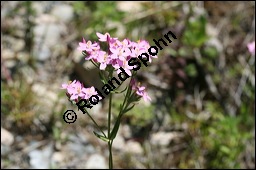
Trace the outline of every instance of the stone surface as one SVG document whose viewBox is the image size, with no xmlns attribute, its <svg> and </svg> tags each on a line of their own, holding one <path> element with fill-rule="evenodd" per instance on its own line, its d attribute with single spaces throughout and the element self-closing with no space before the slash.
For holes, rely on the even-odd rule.
<svg viewBox="0 0 256 170">
<path fill-rule="evenodd" d="M 29 154 L 30 161 L 29 161 L 31 168 L 36 169 L 46 169 L 50 168 L 50 164 L 51 156 L 53 152 L 53 146 L 54 145 L 50 144 L 47 146 L 43 148 L 45 149 L 39 150 L 37 149 L 30 152 L 29 152 L 28 156 Z"/>
<path fill-rule="evenodd" d="M 9 146 L 13 144 L 14 140 L 14 136 L 11 134 L 13 133 L 11 133 L 5 129 L 1 127 L 1 144 L 3 144 Z"/>
<path fill-rule="evenodd" d="M 95 154 L 91 155 L 86 163 L 85 168 L 90 169 L 106 169 L 107 167 L 107 165 L 104 157 L 98 154 Z"/>
<path fill-rule="evenodd" d="M 172 140 L 176 138 L 178 138 L 182 135 L 180 133 L 174 132 L 158 132 L 151 135 L 151 137 L 150 142 L 155 145 L 167 146 L 171 141 Z"/>
<path fill-rule="evenodd" d="M 129 141 L 125 144 L 124 151 L 128 153 L 137 154 L 142 154 L 143 152 L 143 150 L 140 144 L 141 143 L 139 143 L 135 141 L 130 141 L 132 140 Z"/>
<path fill-rule="evenodd" d="M 123 137 L 120 135 L 119 136 L 119 132 L 114 140 L 112 147 L 115 149 L 120 150 L 124 149 L 125 145 L 125 141 Z"/>
<path fill-rule="evenodd" d="M 63 22 L 67 23 L 68 22 L 73 18 L 73 9 L 70 5 L 64 4 L 60 5 L 58 5 L 53 8 L 52 13 L 55 17 Z"/>
</svg>

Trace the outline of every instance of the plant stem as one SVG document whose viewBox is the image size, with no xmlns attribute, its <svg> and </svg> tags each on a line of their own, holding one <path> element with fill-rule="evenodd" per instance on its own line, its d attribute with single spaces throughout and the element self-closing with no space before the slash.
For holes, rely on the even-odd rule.
<svg viewBox="0 0 256 170">
<path fill-rule="evenodd" d="M 112 99 L 112 93 L 110 93 L 109 103 L 109 107 L 108 120 L 108 138 L 110 138 L 111 123 L 111 113 Z M 112 153 L 112 145 L 111 141 L 108 142 L 109 154 L 109 169 L 113 169 Z"/>
<path fill-rule="evenodd" d="M 112 142 L 110 141 L 108 142 L 109 152 L 109 169 L 113 169 L 113 165 L 112 154 Z"/>
<path fill-rule="evenodd" d="M 87 110 L 86 112 L 91 119 L 94 123 L 98 129 L 99 130 L 101 131 L 104 136 L 104 137 L 108 137 L 106 135 L 101 129 L 95 121 L 91 116 Z"/>
</svg>

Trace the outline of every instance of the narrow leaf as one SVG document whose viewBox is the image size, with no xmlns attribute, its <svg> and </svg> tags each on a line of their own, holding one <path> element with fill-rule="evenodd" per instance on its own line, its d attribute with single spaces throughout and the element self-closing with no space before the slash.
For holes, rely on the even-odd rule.
<svg viewBox="0 0 256 170">
<path fill-rule="evenodd" d="M 123 114 L 131 110 L 135 105 L 131 106 L 131 107 L 124 110 L 122 114 Z"/>
<path fill-rule="evenodd" d="M 127 88 L 127 86 L 124 90 L 120 91 L 111 91 L 111 93 L 120 93 L 124 92 Z"/>
<path fill-rule="evenodd" d="M 104 141 L 109 142 L 109 139 L 104 137 L 105 136 L 100 135 L 93 131 L 94 135 L 100 139 Z"/>
<path fill-rule="evenodd" d="M 109 139 L 112 140 L 115 138 L 119 128 L 121 116 L 121 114 L 120 114 L 117 119 L 113 129 L 110 135 Z"/>
</svg>

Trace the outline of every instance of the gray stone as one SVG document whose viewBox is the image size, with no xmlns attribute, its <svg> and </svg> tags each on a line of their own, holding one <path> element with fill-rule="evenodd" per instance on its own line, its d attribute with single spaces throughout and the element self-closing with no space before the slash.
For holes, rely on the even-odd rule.
<svg viewBox="0 0 256 170">
<path fill-rule="evenodd" d="M 150 142 L 155 145 L 166 146 L 173 140 L 177 138 L 181 137 L 181 134 L 176 132 L 158 132 L 151 135 L 151 137 Z"/>
<path fill-rule="evenodd" d="M 125 146 L 124 149 L 125 152 L 135 154 L 139 154 L 139 155 L 143 153 L 143 150 L 140 144 L 141 143 L 139 143 L 135 141 L 128 141 Z"/>
<path fill-rule="evenodd" d="M 112 147 L 115 149 L 119 150 L 123 150 L 125 146 L 125 142 L 124 138 L 120 135 L 118 134 L 120 133 L 118 133 L 115 139 L 114 139 Z"/>
<path fill-rule="evenodd" d="M 55 17 L 61 21 L 66 23 L 70 21 L 73 17 L 73 8 L 69 5 L 63 4 L 61 5 L 55 6 L 52 11 L 52 13 Z"/>
<path fill-rule="evenodd" d="M 90 169 L 106 169 L 107 167 L 106 162 L 104 157 L 98 154 L 95 154 L 91 155 L 86 163 L 85 168 Z"/>
<path fill-rule="evenodd" d="M 6 156 L 11 150 L 10 146 L 4 145 L 1 144 L 1 156 Z"/>
<path fill-rule="evenodd" d="M 13 145 L 11 144 L 14 142 L 14 138 L 12 134 L 8 131 L 5 129 L 1 127 L 1 144 L 3 144 L 7 146 Z"/>
<path fill-rule="evenodd" d="M 30 160 L 29 162 L 31 166 L 31 168 L 38 169 L 49 169 L 50 167 L 50 162 L 51 156 L 53 152 L 53 145 L 51 144 L 47 146 L 42 150 L 37 150 L 37 149 L 30 152 L 29 153 Z"/>
</svg>

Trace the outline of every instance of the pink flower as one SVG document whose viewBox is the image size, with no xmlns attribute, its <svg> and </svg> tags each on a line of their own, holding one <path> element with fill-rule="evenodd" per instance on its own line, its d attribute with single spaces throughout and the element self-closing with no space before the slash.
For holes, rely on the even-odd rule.
<svg viewBox="0 0 256 170">
<path fill-rule="evenodd" d="M 108 63 L 109 65 L 110 59 L 108 55 L 107 55 L 105 51 L 101 51 L 98 56 L 97 60 L 100 64 L 100 70 L 105 70 L 105 69 L 107 65 Z"/>
<path fill-rule="evenodd" d="M 103 42 L 107 42 L 105 41 L 110 42 L 110 41 L 113 42 L 115 40 L 117 40 L 117 38 L 111 38 L 109 33 L 105 33 L 104 35 L 100 33 L 96 32 L 96 34 L 99 38 L 99 41 Z"/>
<path fill-rule="evenodd" d="M 255 54 L 255 40 L 254 42 L 248 43 L 247 46 L 248 49 L 251 54 Z"/>
<path fill-rule="evenodd" d="M 123 41 L 120 41 L 116 38 L 112 38 L 109 33 L 102 34 L 98 32 L 95 34 L 99 37 L 99 41 L 108 43 L 108 52 L 102 51 L 100 51 L 100 47 L 98 43 L 93 43 L 93 45 L 91 41 L 86 42 L 84 38 L 83 37 L 82 42 L 79 43 L 79 47 L 77 49 L 82 51 L 86 51 L 88 55 L 85 59 L 86 60 L 92 60 L 99 64 L 100 70 L 105 70 L 108 65 L 111 65 L 118 73 L 120 72 L 119 68 L 122 67 L 130 76 L 132 75 L 131 70 L 134 68 L 130 66 L 129 67 L 128 62 L 131 57 L 137 58 L 143 53 L 148 53 L 148 48 L 150 48 L 149 44 L 148 42 L 144 40 L 140 40 L 136 42 L 133 42 L 128 39 L 124 39 Z M 157 59 L 157 56 L 153 56 L 149 55 L 149 62 L 152 62 L 152 57 Z M 154 53 L 154 49 L 152 49 L 153 54 Z M 144 55 L 141 57 L 145 57 Z"/>
<path fill-rule="evenodd" d="M 99 41 L 103 41 L 101 42 L 107 41 L 107 37 L 109 36 L 110 38 L 110 34 L 109 33 L 105 33 L 104 35 L 100 33 L 96 32 L 96 34 L 99 38 Z"/>
<path fill-rule="evenodd" d="M 85 97 L 83 98 L 88 99 L 93 95 L 97 95 L 99 93 L 96 92 L 94 87 L 93 86 L 89 88 L 83 88 L 82 91 L 85 95 Z"/>
<path fill-rule="evenodd" d="M 115 59 L 119 59 L 123 61 L 127 59 L 125 58 L 131 54 L 131 52 L 129 48 L 124 48 L 120 47 L 116 48 L 112 47 L 113 48 L 110 48 L 111 53 L 112 51 L 111 58 Z"/>
<path fill-rule="evenodd" d="M 67 89 L 67 91 L 70 96 L 70 100 L 74 100 L 74 101 L 78 100 L 78 97 L 84 98 L 85 94 L 82 93 L 83 84 L 82 84 L 78 81 L 74 80 L 71 84 L 71 82 L 70 80 L 69 84 L 62 84 L 62 88 L 60 89 Z"/>
<path fill-rule="evenodd" d="M 132 70 L 133 67 L 128 65 L 128 61 L 124 60 L 124 61 L 119 60 L 120 64 L 119 66 L 123 68 L 126 73 L 130 76 L 132 76 L 132 74 L 130 70 Z M 121 71 L 119 68 L 117 71 L 117 73 L 118 75 Z"/>
<path fill-rule="evenodd" d="M 136 90 L 136 94 L 143 97 L 143 98 L 145 102 L 150 101 L 152 100 L 146 91 L 146 88 L 143 86 L 140 87 L 140 83 L 138 83 L 138 86 L 135 86 L 135 81 L 136 80 L 132 79 L 130 86 L 132 86 L 132 89 L 135 90 Z"/>
<path fill-rule="evenodd" d="M 82 42 L 79 42 L 79 47 L 77 49 L 81 51 L 91 52 L 97 50 L 101 49 L 100 48 L 100 47 L 96 41 L 93 45 L 91 41 L 87 41 L 87 44 L 86 42 L 84 38 L 83 37 Z"/>
<path fill-rule="evenodd" d="M 147 95 L 149 94 L 145 91 L 145 87 L 143 85 L 142 87 L 138 87 L 137 90 L 136 94 L 137 94 L 143 97 L 144 101 L 147 102 L 148 100 L 151 101 L 151 98 Z"/>
<path fill-rule="evenodd" d="M 74 80 L 73 82 L 71 81 L 70 80 L 68 84 L 62 84 L 62 88 L 60 89 L 67 89 L 67 96 L 71 98 L 69 99 L 77 102 L 82 99 L 89 99 L 92 95 L 96 95 L 98 94 L 93 86 L 89 88 L 84 88 L 83 84 L 78 81 Z M 99 96 L 99 100 L 100 100 L 103 98 Z"/>
</svg>

